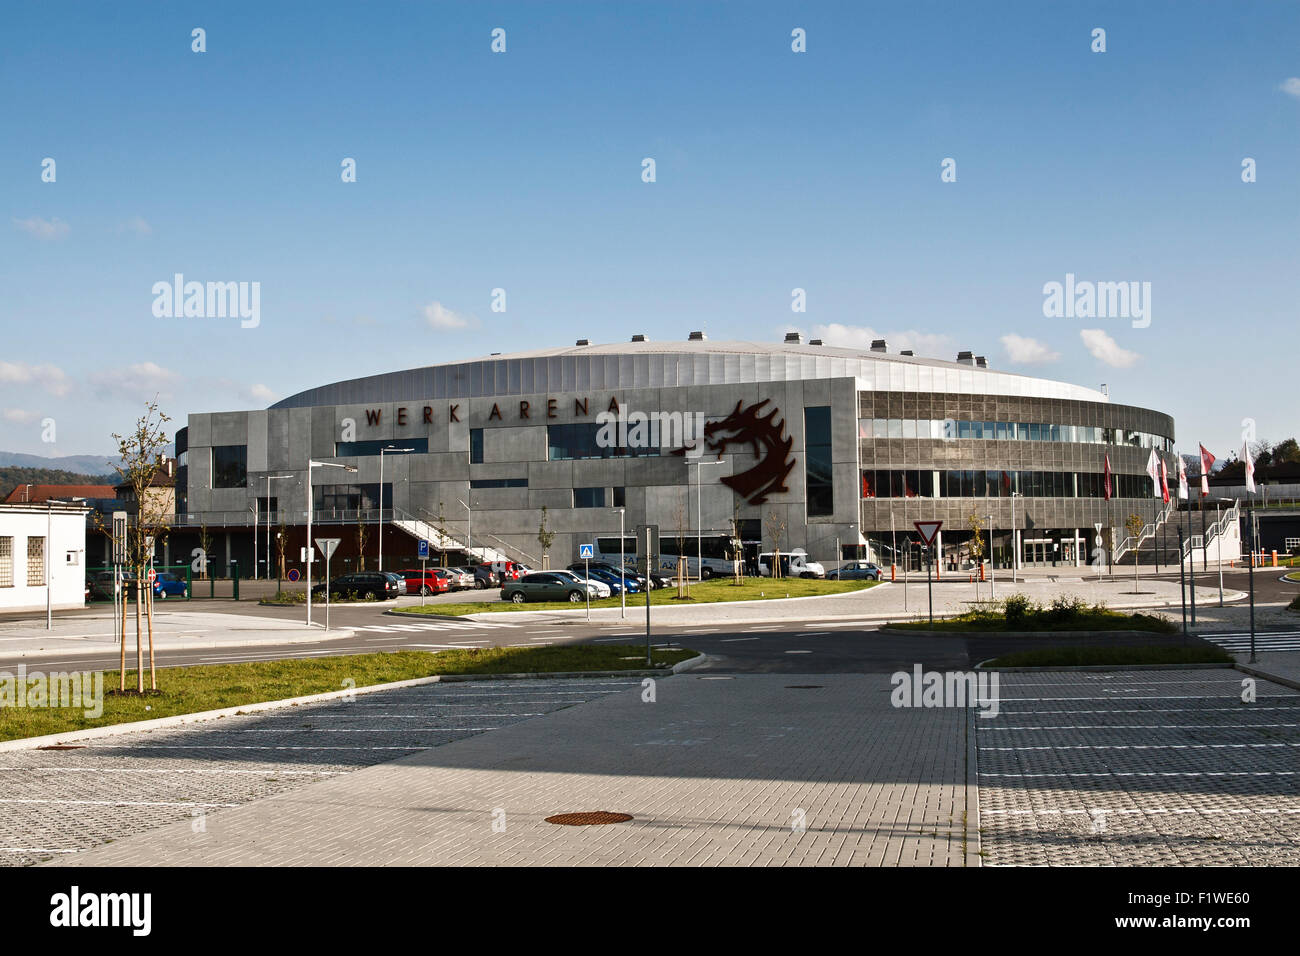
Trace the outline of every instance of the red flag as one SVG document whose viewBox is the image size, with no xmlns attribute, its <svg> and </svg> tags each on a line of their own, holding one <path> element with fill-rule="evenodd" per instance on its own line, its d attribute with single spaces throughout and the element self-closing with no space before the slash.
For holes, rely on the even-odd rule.
<svg viewBox="0 0 1300 956">
<path fill-rule="evenodd" d="M 1167 471 L 1165 462 L 1162 456 L 1160 460 L 1160 483 L 1162 494 L 1163 502 L 1167 504 L 1170 500 L 1170 494 L 1167 479 Z"/>
<path fill-rule="evenodd" d="M 866 472 L 862 472 L 862 498 L 874 498 L 875 496 L 872 490 L 870 481 Z"/>
<path fill-rule="evenodd" d="M 1108 502 L 1112 496 L 1112 476 L 1111 467 L 1108 454 L 1104 456 L 1104 497 Z"/>
<path fill-rule="evenodd" d="M 1208 475 L 1216 459 L 1203 445 L 1199 445 L 1201 464 L 1202 468 L 1201 481 L 1201 495 L 1204 497 L 1209 495 L 1208 480 Z"/>
</svg>

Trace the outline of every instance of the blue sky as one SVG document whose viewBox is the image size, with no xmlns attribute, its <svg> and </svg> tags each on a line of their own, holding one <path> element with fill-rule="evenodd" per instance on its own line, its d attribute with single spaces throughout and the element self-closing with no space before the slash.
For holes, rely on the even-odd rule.
<svg viewBox="0 0 1300 956">
<path fill-rule="evenodd" d="M 646 335 L 676 340 L 701 327 L 714 339 L 776 340 L 790 327 L 846 345 L 886 336 L 891 346 L 945 358 L 970 348 L 999 368 L 1092 385 L 1108 382 L 1113 401 L 1159 408 L 1176 416 L 1180 451 L 1201 441 L 1222 457 L 1239 444 L 1243 417 L 1274 441 L 1295 434 L 1300 168 L 1300 29 L 1297 4 L 1146 3 L 1138 4 L 631 4 L 501 3 L 8 5 L 0 15 L 0 213 L 0 449 L 46 455 L 107 453 L 154 393 L 178 423 L 190 412 L 250 408 L 328 381 L 499 351 Z M 236 319 L 154 317 L 152 285 L 180 272 L 189 280 L 261 282 L 261 324 L 245 330 Z M 1042 286 L 1069 273 L 1089 280 L 1151 282 L 1151 320 L 1044 318 Z M 357 160 L 357 183 L 340 182 L 343 158 Z M 207 53 L 191 52 L 192 28 L 206 29 Z M 793 28 L 807 30 L 807 53 L 791 52 Z M 790 311 L 793 288 L 807 290 L 807 312 Z M 641 182 L 642 158 L 655 158 L 657 182 Z M 940 162 L 955 159 L 957 182 L 940 182 Z M 506 289 L 507 312 L 491 312 L 492 289 Z M 56 159 L 57 182 L 41 182 L 43 158 Z M 1257 161 L 1257 182 L 1241 182 L 1243 158 Z M 1091 52 L 1093 28 L 1106 29 L 1106 53 Z M 506 29 L 506 53 L 489 49 L 495 27 Z M 42 419 L 55 419 L 57 442 L 42 442 Z"/>
</svg>

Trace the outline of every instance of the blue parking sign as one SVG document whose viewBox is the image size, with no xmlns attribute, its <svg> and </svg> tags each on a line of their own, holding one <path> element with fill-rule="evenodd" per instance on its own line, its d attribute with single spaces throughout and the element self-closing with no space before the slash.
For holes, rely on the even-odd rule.
<svg viewBox="0 0 1300 956">
<path fill-rule="evenodd" d="M 427 539 L 421 539 L 418 544 L 418 555 L 419 559 L 424 560 L 428 559 L 429 555 L 429 543 Z"/>
<path fill-rule="evenodd" d="M 594 546 L 591 544 L 579 544 L 579 559 L 590 559 L 594 557 Z"/>
</svg>

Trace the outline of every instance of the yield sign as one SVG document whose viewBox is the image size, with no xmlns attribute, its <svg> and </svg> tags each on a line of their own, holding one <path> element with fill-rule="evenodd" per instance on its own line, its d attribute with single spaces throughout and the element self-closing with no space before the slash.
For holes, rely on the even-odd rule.
<svg viewBox="0 0 1300 956">
<path fill-rule="evenodd" d="M 914 521 L 914 526 L 921 537 L 923 542 L 927 547 L 931 546 L 937 533 L 942 526 L 943 522 L 938 520 L 930 521 Z"/>
<path fill-rule="evenodd" d="M 327 560 L 330 558 L 341 541 L 341 538 L 318 538 L 315 543 Z"/>
</svg>

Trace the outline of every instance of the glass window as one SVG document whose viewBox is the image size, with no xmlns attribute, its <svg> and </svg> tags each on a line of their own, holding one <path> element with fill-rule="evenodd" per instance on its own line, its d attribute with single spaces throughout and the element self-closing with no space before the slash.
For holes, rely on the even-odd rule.
<svg viewBox="0 0 1300 956">
<path fill-rule="evenodd" d="M 44 576 L 45 572 L 44 564 L 45 540 L 44 536 L 28 536 L 27 541 L 27 577 L 26 582 L 28 587 L 41 587 L 45 582 Z"/>
<path fill-rule="evenodd" d="M 873 419 L 873 438 L 880 439 L 888 437 L 888 426 L 887 419 Z"/>
<path fill-rule="evenodd" d="M 522 478 L 484 479 L 474 479 L 470 481 L 470 489 L 484 489 L 528 487 L 528 479 L 524 477 Z"/>
<path fill-rule="evenodd" d="M 888 419 L 888 436 L 891 438 L 902 438 L 902 421 L 899 419 Z"/>
<path fill-rule="evenodd" d="M 573 508 L 606 508 L 606 489 L 602 487 L 573 488 Z"/>
<path fill-rule="evenodd" d="M 902 438 L 917 438 L 916 425 L 916 421 L 911 419 L 906 419 L 902 421 Z"/>
<path fill-rule="evenodd" d="M 232 446 L 213 446 L 211 450 L 212 456 L 212 467 L 211 472 L 213 488 L 239 488 L 246 487 L 247 445 L 234 445 Z"/>
<path fill-rule="evenodd" d="M 9 536 L 0 536 L 0 587 L 14 587 L 13 572 L 13 538 Z"/>
<path fill-rule="evenodd" d="M 613 507 L 618 508 L 622 508 L 626 506 L 626 502 L 625 487 L 613 487 Z"/>
<path fill-rule="evenodd" d="M 483 439 L 483 428 L 470 428 L 470 463 L 477 464 L 484 462 Z M 425 441 L 427 451 L 427 438 Z"/>
<path fill-rule="evenodd" d="M 833 484 L 831 430 L 831 411 L 829 406 L 805 407 L 804 421 L 805 431 L 806 505 L 808 516 L 826 516 L 833 513 Z"/>
<path fill-rule="evenodd" d="M 349 442 L 335 442 L 335 457 L 357 457 L 378 456 L 382 449 L 395 449 L 388 454 L 398 454 L 397 449 L 412 449 L 412 453 L 427 453 L 428 447 L 428 438 L 415 438 L 411 439 L 397 439 L 369 440 Z"/>
</svg>

